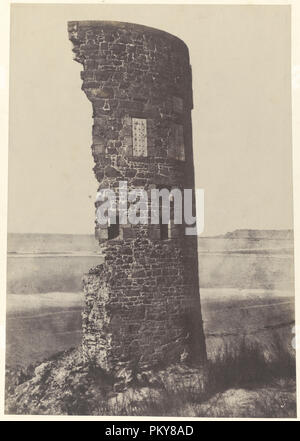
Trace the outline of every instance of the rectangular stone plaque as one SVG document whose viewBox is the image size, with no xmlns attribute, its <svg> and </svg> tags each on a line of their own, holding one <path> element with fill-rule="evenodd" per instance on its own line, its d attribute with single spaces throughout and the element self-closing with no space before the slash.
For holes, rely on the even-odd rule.
<svg viewBox="0 0 300 441">
<path fill-rule="evenodd" d="M 174 138 L 176 149 L 176 159 L 183 161 L 185 160 L 184 138 L 183 133 L 183 126 L 178 124 L 175 124 L 174 131 L 175 131 L 174 136 L 175 140 Z"/>
<path fill-rule="evenodd" d="M 183 99 L 179 97 L 173 96 L 173 108 L 174 112 L 178 113 L 182 113 L 183 111 Z"/>
<path fill-rule="evenodd" d="M 132 118 L 133 143 L 133 156 L 147 156 L 147 121 L 146 119 L 136 118 Z"/>
<path fill-rule="evenodd" d="M 185 152 L 184 141 L 183 126 L 178 124 L 173 124 L 172 129 L 172 134 L 170 138 L 170 143 L 168 149 L 168 156 L 175 159 L 183 161 L 185 160 Z"/>
</svg>

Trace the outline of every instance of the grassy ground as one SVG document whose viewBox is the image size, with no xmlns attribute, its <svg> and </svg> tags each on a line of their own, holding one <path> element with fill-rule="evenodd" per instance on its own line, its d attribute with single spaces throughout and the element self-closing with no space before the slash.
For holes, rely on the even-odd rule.
<svg viewBox="0 0 300 441">
<path fill-rule="evenodd" d="M 116 392 L 114 379 L 105 375 L 102 370 L 95 366 L 83 364 L 79 351 L 74 350 L 56 356 L 40 365 L 18 370 L 12 369 L 7 371 L 6 392 L 6 412 L 21 414 L 113 415 L 150 416 L 221 417 L 257 417 L 292 418 L 296 416 L 295 380 L 295 357 L 274 334 L 272 357 L 267 357 L 258 344 L 248 343 L 242 339 L 238 346 L 227 346 L 221 354 L 208 362 L 204 375 L 203 370 L 192 367 L 175 366 L 134 376 L 126 388 Z"/>
<path fill-rule="evenodd" d="M 213 360 L 208 361 L 206 369 L 206 383 L 204 388 L 200 376 L 198 382 L 191 378 L 190 384 L 182 385 L 171 380 L 166 384 L 159 396 L 153 391 L 148 394 L 146 398 L 137 402 L 132 391 L 132 400 L 127 399 L 116 401 L 113 410 L 114 415 L 134 415 L 202 417 L 239 417 L 289 418 L 296 417 L 295 379 L 295 360 L 292 354 L 286 351 L 279 338 L 274 335 L 274 349 L 272 360 L 267 361 L 265 356 L 258 344 L 247 344 L 243 339 L 238 347 L 227 346 L 221 355 Z M 107 403 L 103 402 L 98 409 L 99 414 L 109 413 Z"/>
</svg>

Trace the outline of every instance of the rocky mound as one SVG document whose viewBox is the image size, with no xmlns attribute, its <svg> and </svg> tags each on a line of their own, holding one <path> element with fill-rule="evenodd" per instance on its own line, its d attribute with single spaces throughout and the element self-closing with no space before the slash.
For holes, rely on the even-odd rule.
<svg viewBox="0 0 300 441">
<path fill-rule="evenodd" d="M 6 413 L 13 414 L 85 415 L 125 414 L 135 411 L 142 401 L 148 404 L 152 401 L 163 400 L 163 395 L 169 390 L 174 390 L 177 384 L 184 389 L 191 388 L 200 392 L 204 387 L 203 372 L 199 369 L 183 365 L 172 365 L 165 369 L 154 371 L 135 372 L 120 368 L 113 375 L 109 376 L 101 369 L 91 363 L 84 362 L 80 349 L 73 349 L 59 354 L 55 357 L 34 367 L 23 369 L 19 368 L 7 369 L 6 374 Z"/>
<path fill-rule="evenodd" d="M 292 360 L 287 364 L 287 357 L 284 358 L 284 364 L 276 362 L 268 365 L 254 357 L 254 352 L 247 352 L 247 359 L 245 354 L 236 358 L 227 357 L 223 362 L 208 362 L 206 374 L 203 369 L 182 364 L 154 370 L 146 370 L 139 372 L 120 366 L 115 371 L 113 375 L 108 375 L 101 369 L 92 363 L 85 363 L 80 349 L 73 349 L 59 354 L 44 362 L 28 368 L 8 368 L 6 372 L 6 414 L 53 415 L 88 415 L 167 416 L 192 417 L 235 417 L 292 418 L 296 416 L 296 394 L 294 364 Z"/>
</svg>

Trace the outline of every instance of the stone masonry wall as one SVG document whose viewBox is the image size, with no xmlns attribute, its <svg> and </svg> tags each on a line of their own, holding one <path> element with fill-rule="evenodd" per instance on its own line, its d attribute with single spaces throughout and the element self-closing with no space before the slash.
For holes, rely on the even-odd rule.
<svg viewBox="0 0 300 441">
<path fill-rule="evenodd" d="M 149 192 L 152 188 L 194 188 L 194 177 L 191 121 L 192 97 L 191 74 L 188 49 L 181 40 L 162 31 L 134 24 L 113 22 L 83 22 L 68 23 L 69 37 L 74 46 L 75 60 L 83 65 L 82 77 L 83 83 L 82 88 L 93 105 L 93 140 L 92 151 L 95 163 L 94 171 L 100 188 L 118 189 L 119 181 L 127 181 L 128 189 L 143 188 Z M 171 224 L 168 239 L 162 240 L 159 225 L 121 225 L 118 237 L 109 240 L 108 226 L 101 226 L 96 222 L 96 233 L 105 259 L 103 264 L 93 269 L 84 277 L 85 305 L 83 316 L 83 348 L 87 358 L 92 359 L 105 370 L 112 370 L 119 365 L 152 366 L 190 360 L 203 362 L 206 356 L 199 295 L 197 249 L 197 237 L 184 235 L 184 226 Z M 139 132 L 134 131 L 133 124 L 137 124 Z"/>
</svg>

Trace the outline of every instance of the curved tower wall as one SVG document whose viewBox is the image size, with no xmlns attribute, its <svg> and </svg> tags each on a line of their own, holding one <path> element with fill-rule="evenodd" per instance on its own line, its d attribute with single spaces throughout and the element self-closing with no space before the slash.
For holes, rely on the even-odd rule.
<svg viewBox="0 0 300 441">
<path fill-rule="evenodd" d="M 162 31 L 134 24 L 113 22 L 83 22 L 68 23 L 69 37 L 73 44 L 74 59 L 83 65 L 81 76 L 83 81 L 82 88 L 93 105 L 93 138 L 92 151 L 95 163 L 94 171 L 101 190 L 108 188 L 118 191 L 120 181 L 127 181 L 128 190 L 139 188 L 145 189 L 150 194 L 152 188 L 194 188 L 194 175 L 191 120 L 192 98 L 191 72 L 188 49 L 180 39 Z M 93 360 L 104 369 L 109 370 L 121 365 L 150 366 L 165 364 L 192 359 L 202 362 L 206 356 L 199 295 L 197 245 L 197 236 L 185 236 L 184 226 L 171 223 L 166 231 L 161 225 L 130 225 L 118 225 L 117 231 L 106 225 L 99 225 L 96 220 L 96 232 L 105 262 L 92 270 L 84 277 L 85 305 L 83 316 L 83 347 L 86 357 Z M 150 216 L 150 211 L 145 211 L 145 217 Z"/>
</svg>

